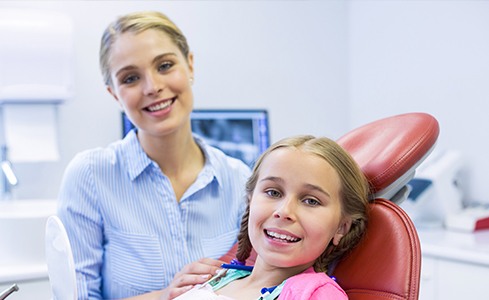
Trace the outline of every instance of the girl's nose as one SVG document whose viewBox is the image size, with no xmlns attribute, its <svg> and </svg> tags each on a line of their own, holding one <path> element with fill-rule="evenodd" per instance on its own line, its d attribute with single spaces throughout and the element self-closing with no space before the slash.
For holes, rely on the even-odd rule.
<svg viewBox="0 0 489 300">
<path fill-rule="evenodd" d="M 295 219 L 295 215 L 296 207 L 295 202 L 292 197 L 288 198 L 285 198 L 281 201 L 279 202 L 277 207 L 273 215 L 274 218 L 282 219 L 292 221 L 296 220 Z"/>
</svg>

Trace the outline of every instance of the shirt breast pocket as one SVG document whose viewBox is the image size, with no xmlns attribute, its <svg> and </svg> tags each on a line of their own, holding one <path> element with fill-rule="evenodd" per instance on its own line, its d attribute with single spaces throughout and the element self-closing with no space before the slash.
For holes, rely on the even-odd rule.
<svg viewBox="0 0 489 300">
<path fill-rule="evenodd" d="M 204 254 L 203 256 L 217 259 L 226 254 L 237 241 L 237 237 L 239 230 L 235 228 L 235 230 L 230 231 L 223 234 L 211 237 L 203 238 L 201 239 L 201 243 Z"/>
<path fill-rule="evenodd" d="M 107 268 L 113 277 L 116 283 L 132 289 L 139 292 L 161 289 L 166 283 L 163 260 L 163 256 L 161 246 L 157 236 L 146 235 L 112 231 L 111 233 L 112 237 L 107 246 L 106 256 L 107 262 Z"/>
</svg>

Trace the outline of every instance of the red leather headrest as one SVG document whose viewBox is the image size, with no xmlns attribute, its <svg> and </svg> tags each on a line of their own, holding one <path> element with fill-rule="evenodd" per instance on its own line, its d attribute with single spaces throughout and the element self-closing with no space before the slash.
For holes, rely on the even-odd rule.
<svg viewBox="0 0 489 300">
<path fill-rule="evenodd" d="M 424 113 L 406 113 L 378 120 L 367 124 L 351 131 L 336 141 L 349 152 L 360 166 L 370 183 L 372 191 L 375 193 L 382 190 L 387 187 L 407 172 L 428 153 L 437 140 L 439 133 L 439 125 L 436 119 L 431 115 Z"/>
<path fill-rule="evenodd" d="M 412 300 L 417 298 L 419 290 L 421 262 L 421 252 L 420 243 L 415 228 L 408 215 L 398 206 L 390 201 L 377 199 L 370 204 L 370 218 L 366 235 L 359 245 L 337 265 L 333 273 L 338 282 L 347 293 L 350 300 L 370 299 L 381 300 L 408 299 Z"/>
</svg>

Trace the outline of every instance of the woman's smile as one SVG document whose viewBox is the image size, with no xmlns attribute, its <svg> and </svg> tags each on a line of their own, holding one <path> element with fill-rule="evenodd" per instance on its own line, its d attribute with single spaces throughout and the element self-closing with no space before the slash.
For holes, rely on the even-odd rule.
<svg viewBox="0 0 489 300">
<path fill-rule="evenodd" d="M 152 104 L 149 106 L 144 108 L 144 110 L 151 112 L 155 112 L 163 110 L 169 107 L 175 102 L 176 98 L 175 96 L 174 98 L 167 100 L 162 101 L 157 103 Z"/>
<path fill-rule="evenodd" d="M 110 62 L 113 70 L 112 76 L 114 84 L 109 90 L 120 103 L 128 116 L 138 129 L 138 135 L 141 139 L 145 136 L 165 136 L 188 128 L 190 114 L 193 108 L 193 96 L 191 88 L 191 81 L 193 74 L 192 56 L 185 57 L 167 34 L 155 29 L 151 29 L 138 33 L 125 32 L 114 43 Z"/>
</svg>

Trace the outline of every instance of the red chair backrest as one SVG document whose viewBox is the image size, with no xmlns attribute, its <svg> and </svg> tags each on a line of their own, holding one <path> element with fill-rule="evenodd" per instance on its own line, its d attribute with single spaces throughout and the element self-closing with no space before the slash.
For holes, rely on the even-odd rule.
<svg viewBox="0 0 489 300">
<path fill-rule="evenodd" d="M 389 117 L 371 122 L 349 132 L 339 138 L 337 142 L 350 153 L 362 169 L 370 183 L 372 190 L 376 194 L 394 183 L 407 174 L 414 166 L 418 166 L 434 146 L 439 134 L 439 126 L 437 120 L 431 115 L 424 113 L 407 113 Z M 401 182 L 397 190 L 406 184 Z"/>
<path fill-rule="evenodd" d="M 414 300 L 418 299 L 421 267 L 421 251 L 419 239 L 415 228 L 410 218 L 398 205 L 383 199 L 375 199 L 370 205 L 370 218 L 365 237 L 355 249 L 338 263 L 333 273 L 351 300 L 368 300 L 399 299 Z M 434 146 L 439 134 L 439 124 L 433 116 L 423 113 L 409 113 L 390 117 L 367 124 L 344 135 L 338 141 L 353 157 L 361 167 L 369 181 L 373 192 L 377 194 L 389 187 L 398 190 L 404 186 L 409 175 L 413 176 L 415 167 L 428 155 Z M 404 176 L 406 181 L 400 181 Z"/>
<path fill-rule="evenodd" d="M 338 263 L 332 275 L 336 277 L 337 281 L 348 295 L 350 300 L 385 300 L 404 299 L 414 300 L 418 299 L 421 267 L 421 250 L 419 240 L 413 224 L 405 212 L 397 205 L 388 200 L 376 199 L 370 206 L 370 219 L 365 237 L 362 241 L 351 253 Z"/>
<path fill-rule="evenodd" d="M 350 300 L 396 300 L 400 299 L 411 300 L 418 299 L 421 267 L 421 252 L 419 240 L 415 227 L 409 217 L 396 203 L 383 199 L 374 199 L 370 204 L 370 218 L 365 237 L 355 249 L 338 262 L 332 274 L 348 295 Z M 361 167 L 370 183 L 372 191 L 375 195 L 387 189 L 396 191 L 403 188 L 419 163 L 424 160 L 434 146 L 439 134 L 439 125 L 434 117 L 425 113 L 408 113 L 377 120 L 353 130 L 341 137 L 338 141 L 353 157 Z M 237 246 L 235 245 L 222 259 L 228 262 L 235 257 Z M 255 252 L 247 261 L 247 265 L 253 265 L 256 256 Z"/>
</svg>

